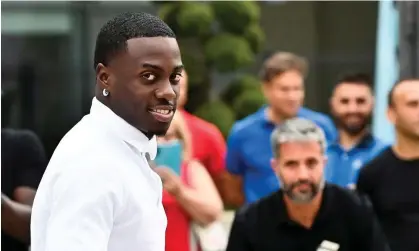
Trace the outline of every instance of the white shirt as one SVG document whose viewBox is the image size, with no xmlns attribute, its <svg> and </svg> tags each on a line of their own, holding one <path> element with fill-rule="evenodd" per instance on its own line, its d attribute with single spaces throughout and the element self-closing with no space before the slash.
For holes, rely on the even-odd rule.
<svg viewBox="0 0 419 251">
<path fill-rule="evenodd" d="M 157 145 L 155 137 L 150 140 L 143 134 L 114 113 L 109 108 L 93 98 L 91 113 L 87 115 L 65 135 L 56 149 L 52 157 L 40 184 L 34 201 L 31 220 L 31 251 L 164 251 L 167 220 L 162 204 L 162 182 L 158 175 L 149 167 L 145 156 L 147 152 L 153 160 L 157 150 Z"/>
</svg>

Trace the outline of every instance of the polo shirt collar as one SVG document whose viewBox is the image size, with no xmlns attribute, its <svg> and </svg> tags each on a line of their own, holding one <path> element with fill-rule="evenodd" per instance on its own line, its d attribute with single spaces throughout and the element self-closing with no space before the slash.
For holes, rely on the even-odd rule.
<svg viewBox="0 0 419 251">
<path fill-rule="evenodd" d="M 357 145 L 357 147 L 362 148 L 369 148 L 374 141 L 375 140 L 371 132 L 369 130 L 360 141 Z"/>
<path fill-rule="evenodd" d="M 375 139 L 371 132 L 369 131 L 367 131 L 367 132 L 356 145 L 353 146 L 352 149 L 359 148 L 370 148 L 370 146 L 374 143 Z M 330 145 L 332 146 L 339 146 L 340 148 L 339 137 L 335 142 Z"/>
<path fill-rule="evenodd" d="M 155 158 L 157 150 L 157 145 L 156 136 L 153 136 L 150 140 L 140 131 L 131 125 L 112 111 L 112 110 L 102 103 L 95 98 L 93 98 L 90 114 L 101 122 L 101 126 L 105 126 L 109 129 L 125 142 L 129 144 L 133 147 L 140 152 L 144 153 L 148 153 L 151 160 Z"/>
<path fill-rule="evenodd" d="M 273 123 L 268 117 L 267 110 L 269 106 L 270 105 L 265 104 L 256 112 L 258 116 L 259 119 L 264 122 L 264 124 L 272 126 L 273 124 L 275 127 L 275 123 Z M 300 108 L 296 116 L 299 117 L 301 116 L 301 110 Z"/>
<path fill-rule="evenodd" d="M 267 105 L 263 105 L 257 112 L 257 116 L 259 120 L 263 122 L 264 125 L 271 126 L 275 126 L 275 125 L 268 117 L 267 110 L 269 106 Z"/>
</svg>

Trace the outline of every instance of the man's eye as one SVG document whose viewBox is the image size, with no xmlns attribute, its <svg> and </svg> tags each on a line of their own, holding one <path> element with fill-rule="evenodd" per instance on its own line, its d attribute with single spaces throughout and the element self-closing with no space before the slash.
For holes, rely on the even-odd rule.
<svg viewBox="0 0 419 251">
<path fill-rule="evenodd" d="M 172 81 L 179 82 L 181 80 L 182 76 L 181 74 L 173 74 L 172 77 Z"/>
<path fill-rule="evenodd" d="M 152 81 L 156 79 L 156 76 L 154 74 L 150 73 L 145 73 L 147 74 L 144 74 L 141 76 L 149 81 Z"/>
</svg>

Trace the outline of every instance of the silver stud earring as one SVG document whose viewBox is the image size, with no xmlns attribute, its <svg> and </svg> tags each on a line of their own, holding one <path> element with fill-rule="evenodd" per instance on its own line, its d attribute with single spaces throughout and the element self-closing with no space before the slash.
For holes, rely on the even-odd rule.
<svg viewBox="0 0 419 251">
<path fill-rule="evenodd" d="M 102 91 L 103 96 L 107 97 L 109 95 L 109 91 L 105 89 L 103 89 L 103 93 Z"/>
</svg>

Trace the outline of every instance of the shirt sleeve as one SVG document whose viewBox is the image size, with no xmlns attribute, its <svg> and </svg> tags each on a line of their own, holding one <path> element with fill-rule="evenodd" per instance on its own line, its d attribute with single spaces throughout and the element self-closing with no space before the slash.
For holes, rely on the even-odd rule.
<svg viewBox="0 0 419 251">
<path fill-rule="evenodd" d="M 228 244 L 226 250 L 227 251 L 253 251 L 251 244 L 248 238 L 245 226 L 245 219 L 243 214 L 237 213 L 235 216 L 230 232 L 229 237 Z"/>
<path fill-rule="evenodd" d="M 90 167 L 86 167 L 83 173 L 62 174 L 58 179 L 53 189 L 53 201 L 51 209 L 50 217 L 47 224 L 46 241 L 46 247 L 43 251 L 54 251 L 58 250 L 65 251 L 108 251 L 107 247 L 114 221 L 115 216 L 118 212 L 120 207 L 120 201 L 124 196 L 121 185 L 109 174 L 104 173 L 104 169 L 93 171 L 85 170 Z"/>
<path fill-rule="evenodd" d="M 237 175 L 243 175 L 244 171 L 244 164 L 242 158 L 241 148 L 241 144 L 239 138 L 240 134 L 234 127 L 231 131 L 230 135 L 227 140 L 227 145 L 226 164 L 227 170 L 231 173 Z"/>
<path fill-rule="evenodd" d="M 210 144 L 210 148 L 208 149 L 211 149 L 209 153 L 208 166 L 206 167 L 211 176 L 214 177 L 218 175 L 220 173 L 225 170 L 225 162 L 226 148 L 226 144 L 222 135 L 220 131 L 215 127 L 213 129 L 213 133 L 210 134 L 208 138 L 208 143 Z"/>
<path fill-rule="evenodd" d="M 13 176 L 14 178 L 14 183 L 16 187 L 25 186 L 35 189 L 37 189 L 42 177 L 45 170 L 47 164 L 47 160 L 44 148 L 39 138 L 35 134 L 30 131 L 20 131 L 16 136 L 16 151 L 15 155 L 16 161 L 15 160 L 16 166 L 13 167 L 15 171 Z"/>
</svg>

